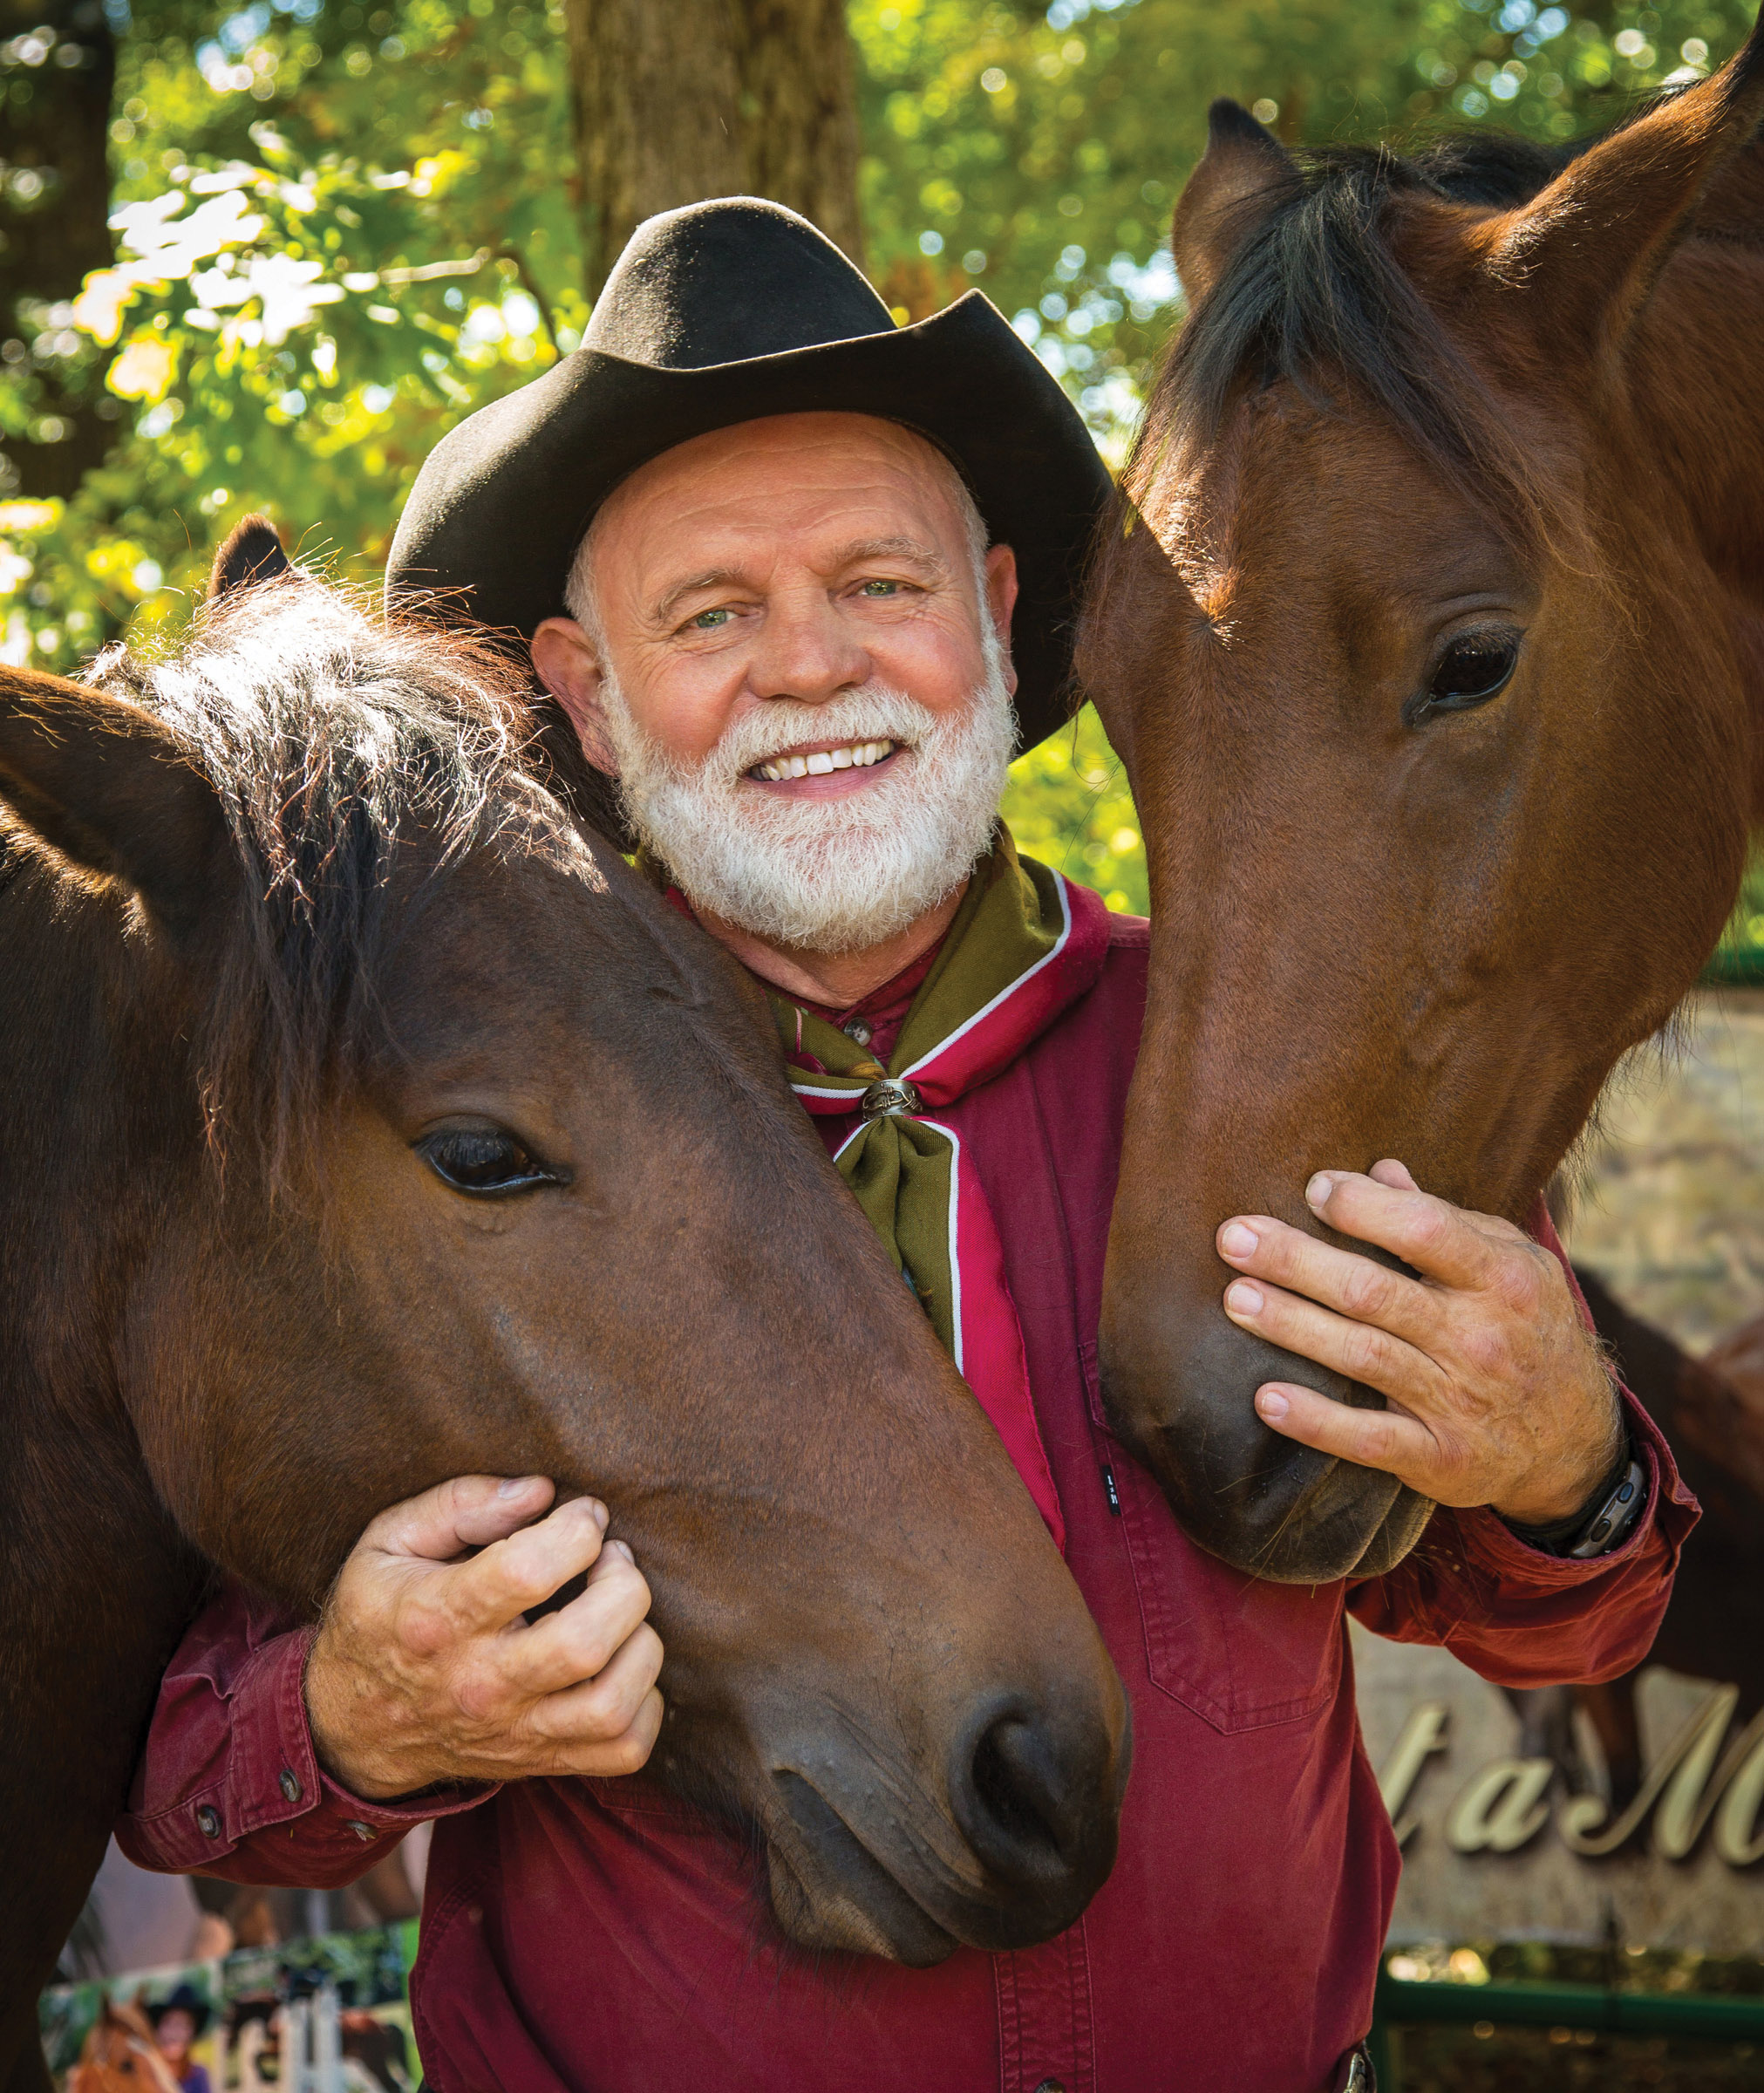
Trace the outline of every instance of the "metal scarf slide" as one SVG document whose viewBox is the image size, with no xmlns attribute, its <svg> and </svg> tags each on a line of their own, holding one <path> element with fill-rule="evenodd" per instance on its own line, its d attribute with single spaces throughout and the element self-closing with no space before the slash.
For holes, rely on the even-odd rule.
<svg viewBox="0 0 1764 2093">
<path fill-rule="evenodd" d="M 774 992 L 769 995 L 796 1094 L 814 1115 L 862 1115 L 861 1122 L 834 1154 L 835 1162 L 1002 1441 L 1062 1551 L 1064 1521 L 1032 1401 L 1021 1330 L 1005 1274 L 1001 1240 L 979 1179 L 957 1132 L 936 1114 L 1003 1070 L 1097 980 L 1108 945 L 1107 914 L 1100 897 L 1018 853 L 1001 823 L 990 855 L 978 865 L 935 964 L 916 992 L 886 1069 L 835 1026 Z"/>
</svg>

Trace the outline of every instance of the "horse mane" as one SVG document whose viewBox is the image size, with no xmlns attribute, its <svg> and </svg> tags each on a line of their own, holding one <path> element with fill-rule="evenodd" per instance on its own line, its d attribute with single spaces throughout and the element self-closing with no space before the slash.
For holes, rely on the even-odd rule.
<svg viewBox="0 0 1764 2093">
<path fill-rule="evenodd" d="M 1533 470 L 1483 379 L 1417 289 L 1391 243 L 1391 203 L 1405 197 L 1508 209 L 1532 198 L 1592 140 L 1552 148 L 1502 134 L 1451 134 L 1406 157 L 1379 146 L 1302 148 L 1289 154 L 1298 181 L 1247 235 L 1175 338 L 1154 391 L 1127 481 L 1134 494 L 1144 496 L 1151 473 L 1170 457 L 1187 461 L 1217 438 L 1232 407 L 1248 389 L 1265 389 L 1284 378 L 1314 406 L 1338 412 L 1353 395 L 1379 409 L 1426 460 L 1473 492 L 1508 529 L 1537 528 L 1546 506 Z"/>
<path fill-rule="evenodd" d="M 411 615 L 384 618 L 343 590 L 303 576 L 229 592 L 199 612 L 187 644 L 160 660 L 117 646 L 92 664 L 89 681 L 154 711 L 217 792 L 240 877 L 197 1053 L 205 1111 L 215 1151 L 236 1132 L 256 1135 L 273 1181 L 287 1171 L 297 1128 L 387 1037 L 377 990 L 389 951 L 414 929 L 446 869 L 474 851 L 538 856 L 577 870 L 589 861 L 574 822 L 530 758 L 535 727 L 524 682 L 506 653 L 472 634 Z"/>
</svg>

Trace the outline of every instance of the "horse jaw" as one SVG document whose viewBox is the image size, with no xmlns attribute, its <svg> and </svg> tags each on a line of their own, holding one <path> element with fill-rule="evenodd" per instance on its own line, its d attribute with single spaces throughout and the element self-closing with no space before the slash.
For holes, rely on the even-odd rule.
<svg viewBox="0 0 1764 2093">
<path fill-rule="evenodd" d="M 1273 1582 L 1316 1585 L 1381 1573 L 1395 1566 L 1417 1543 L 1434 1507 L 1387 1474 L 1341 1462 L 1270 1431 L 1254 1411 L 1254 1391 L 1269 1380 L 1294 1380 L 1356 1407 L 1383 1407 L 1377 1394 L 1235 1328 L 1219 1309 L 1217 1291 L 1140 1284 L 1143 1262 L 1128 1256 L 1107 1293 L 1098 1347 L 1105 1410 L 1118 1437 L 1156 1479 L 1190 1538 L 1236 1570 Z"/>
</svg>

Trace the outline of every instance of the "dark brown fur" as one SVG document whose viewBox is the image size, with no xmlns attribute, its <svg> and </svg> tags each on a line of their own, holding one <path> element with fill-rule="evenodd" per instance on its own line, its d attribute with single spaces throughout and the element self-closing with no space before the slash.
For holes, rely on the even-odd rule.
<svg viewBox="0 0 1764 2093">
<path fill-rule="evenodd" d="M 934 1961 L 957 1942 L 1027 1943 L 1070 1923 L 1108 1870 L 1127 1754 L 1124 1695 L 1099 1638 L 1021 1483 L 793 1101 L 752 992 L 731 960 L 568 815 L 527 767 L 519 708 L 486 656 L 419 627 L 388 639 L 312 583 L 282 581 L 223 603 L 186 658 L 161 671 L 115 657 L 92 688 L 0 671 L 0 2087 L 40 2085 L 33 2006 L 121 1807 L 161 1668 L 218 1566 L 310 1613 L 375 1511 L 456 1473 L 542 1473 L 606 1498 L 650 1579 L 668 1656 L 657 1777 L 757 1835 L 784 1927 L 807 1944 Z M 460 1116 L 511 1128 L 563 1182 L 513 1199 L 475 1202 L 444 1186 L 412 1146 L 428 1127 Z M 1056 1774 L 1039 1802 L 1011 1791 L 1025 1723 Z"/>
<path fill-rule="evenodd" d="M 1361 1403 L 1382 1399 L 1237 1333 L 1223 1316 L 1213 1230 L 1233 1212 L 1268 1212 L 1313 1228 L 1301 1191 L 1312 1170 L 1401 1157 L 1425 1187 L 1467 1207 L 1522 1218 L 1582 1125 L 1618 1055 L 1661 1026 L 1691 984 L 1733 903 L 1764 777 L 1764 37 L 1730 65 L 1557 164 L 1528 149 L 1290 155 L 1234 104 L 1216 108 L 1210 147 L 1179 204 L 1172 238 L 1194 310 L 1156 390 L 1087 603 L 1080 672 L 1127 764 L 1148 838 L 1154 928 L 1150 995 L 1114 1221 L 1100 1347 L 1109 1412 L 1198 1540 L 1241 1568 L 1300 1583 L 1378 1571 L 1413 1544 L 1429 1507 L 1388 1476 L 1326 1460 L 1266 1431 L 1250 1404 L 1259 1381 L 1292 1375 Z M 1451 716 L 1420 715 L 1437 648 L 1473 615 L 1523 631 L 1516 674 L 1495 701 Z"/>
</svg>

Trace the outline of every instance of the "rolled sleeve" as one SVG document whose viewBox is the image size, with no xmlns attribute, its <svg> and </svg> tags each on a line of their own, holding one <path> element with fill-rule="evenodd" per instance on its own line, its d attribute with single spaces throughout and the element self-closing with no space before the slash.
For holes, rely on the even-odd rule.
<svg viewBox="0 0 1764 2093">
<path fill-rule="evenodd" d="M 237 1585 L 227 1585 L 190 1628 L 164 1676 L 145 1748 L 116 1836 L 125 1853 L 140 1866 L 167 1872 L 197 1872 L 256 1885 L 321 1888 L 342 1886 L 364 1873 L 413 1824 L 471 1808 L 494 1792 L 490 1785 L 439 1789 L 390 1803 L 371 1803 L 351 1794 L 320 1768 L 305 1711 L 303 1679 L 315 1631 Z"/>
</svg>

